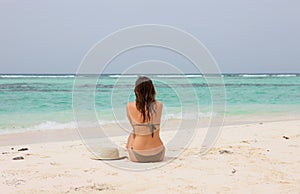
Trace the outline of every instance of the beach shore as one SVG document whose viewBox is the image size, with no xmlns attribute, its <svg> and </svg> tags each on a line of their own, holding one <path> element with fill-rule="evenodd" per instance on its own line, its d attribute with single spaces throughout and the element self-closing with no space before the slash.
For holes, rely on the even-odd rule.
<svg viewBox="0 0 300 194">
<path fill-rule="evenodd" d="M 189 146 L 181 155 L 171 161 L 166 159 L 162 167 L 144 171 L 137 171 L 123 170 L 109 165 L 105 162 L 90 159 L 91 155 L 80 138 L 76 130 L 42 131 L 0 135 L 0 168 L 1 172 L 0 183 L 0 193 L 139 193 L 300 193 L 300 121 L 296 115 L 265 118 L 258 116 L 237 122 L 237 118 L 226 118 L 222 132 L 216 144 L 205 155 L 199 155 L 199 150 L 204 133 L 198 133 Z M 125 147 L 127 136 L 116 137 L 119 144 Z M 161 135 L 166 141 L 170 135 L 168 130 L 162 130 Z M 16 157 L 23 157 L 19 160 L 12 160 Z M 121 162 L 130 163 L 127 158 Z M 17 151 L 23 148 L 29 148 L 22 151 Z"/>
</svg>

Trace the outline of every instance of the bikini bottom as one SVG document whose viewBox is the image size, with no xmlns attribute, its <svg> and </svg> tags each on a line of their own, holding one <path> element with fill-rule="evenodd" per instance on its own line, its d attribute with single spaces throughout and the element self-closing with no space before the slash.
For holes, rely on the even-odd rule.
<svg viewBox="0 0 300 194">
<path fill-rule="evenodd" d="M 143 155 L 133 150 L 132 146 L 131 148 L 132 152 L 139 163 L 140 162 L 157 162 L 161 161 L 162 156 L 165 154 L 165 147 L 163 147 L 163 149 L 159 152 L 155 154 L 151 155 Z"/>
</svg>

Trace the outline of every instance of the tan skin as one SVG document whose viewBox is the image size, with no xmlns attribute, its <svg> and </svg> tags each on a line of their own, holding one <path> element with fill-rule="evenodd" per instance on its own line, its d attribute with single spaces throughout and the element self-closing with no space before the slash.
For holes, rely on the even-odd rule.
<svg viewBox="0 0 300 194">
<path fill-rule="evenodd" d="M 146 155 L 150 155 L 155 154 L 162 150 L 163 146 L 163 143 L 161 139 L 159 134 L 160 130 L 160 126 L 158 125 L 157 126 L 152 138 L 152 134 L 147 129 L 147 127 L 143 126 L 134 126 L 134 129 L 135 133 L 131 133 L 128 138 L 126 148 L 128 151 L 131 161 L 138 162 L 133 153 L 132 152 L 131 147 L 136 151 L 141 154 Z M 140 112 L 137 110 L 135 102 L 129 102 L 126 107 L 127 115 L 129 121 L 130 121 L 131 125 L 135 124 L 139 124 L 143 123 L 143 120 Z M 159 124 L 161 122 L 161 118 L 163 105 L 160 101 L 156 101 L 155 110 L 155 115 L 154 113 L 151 119 L 154 124 Z M 163 153 L 161 160 L 163 160 L 164 156 L 164 154 Z"/>
</svg>

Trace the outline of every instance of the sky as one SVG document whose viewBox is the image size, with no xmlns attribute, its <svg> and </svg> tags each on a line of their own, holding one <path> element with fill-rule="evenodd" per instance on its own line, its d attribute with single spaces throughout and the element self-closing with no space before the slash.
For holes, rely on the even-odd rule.
<svg viewBox="0 0 300 194">
<path fill-rule="evenodd" d="M 149 1 L 133 0 L 120 1 L 112 0 L 107 1 L 95 0 L 46 0 L 42 1 L 36 0 L 19 1 L 15 0 L 0 0 L 0 74 L 17 73 L 21 74 L 32 73 L 54 74 L 61 73 L 76 73 L 79 66 L 84 56 L 93 45 L 108 35 L 120 29 L 134 25 L 153 24 L 169 25 L 183 30 L 193 35 L 203 43 L 214 57 L 222 73 L 300 73 L 300 0 L 230 0 L 222 1 L 213 0 L 201 1 L 153 0 Z M 145 51 L 155 53 L 154 59 L 161 57 L 171 63 L 176 56 L 159 50 Z M 130 65 L 130 57 L 143 60 L 138 54 L 133 52 L 123 59 L 115 60 Z M 186 73 L 194 73 L 194 70 L 182 62 L 174 65 Z M 118 65 L 111 65 L 107 73 L 118 73 Z"/>
</svg>

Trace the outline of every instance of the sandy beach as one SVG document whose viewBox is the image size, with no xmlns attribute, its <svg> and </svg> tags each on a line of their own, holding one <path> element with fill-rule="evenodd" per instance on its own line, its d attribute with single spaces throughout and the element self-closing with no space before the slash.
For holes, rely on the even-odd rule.
<svg viewBox="0 0 300 194">
<path fill-rule="evenodd" d="M 10 1 L 0 1 L 0 21 L 1 25 L 0 52 L 0 194 L 91 194 L 95 193 L 116 194 L 248 194 L 300 194 L 300 10 L 300 1 L 147 1 L 70 1 L 48 0 Z"/>
<path fill-rule="evenodd" d="M 203 139 L 201 132 L 196 136 L 188 148 L 177 158 L 171 161 L 168 157 L 163 161 L 164 165 L 158 168 L 144 171 L 134 171 L 119 169 L 104 162 L 90 159 L 91 155 L 74 130 L 65 130 L 59 131 L 68 137 L 69 141 L 63 138 L 59 139 L 56 134 L 56 141 L 51 141 L 57 132 L 48 132 L 44 131 L 0 135 L 1 145 L 0 149 L 1 153 L 0 164 L 1 175 L 0 182 L 1 193 L 300 193 L 300 121 L 290 117 L 285 118 L 263 121 L 233 124 L 225 121 L 225 125 L 217 142 L 213 148 L 203 156 L 199 155 L 199 142 Z M 44 142 L 32 143 L 26 143 L 31 138 L 45 137 L 46 132 L 48 141 L 44 138 Z M 127 137 L 116 137 L 120 144 L 125 146 Z M 19 144 L 9 144 L 9 140 L 17 139 L 26 141 Z M 161 137 L 169 135 L 168 131 L 162 131 Z M 131 163 L 127 158 L 117 162 Z M 24 157 L 20 160 L 12 160 L 16 157 Z M 132 165 L 145 165 L 134 163 Z M 119 150 L 122 155 L 124 150 Z"/>
</svg>

